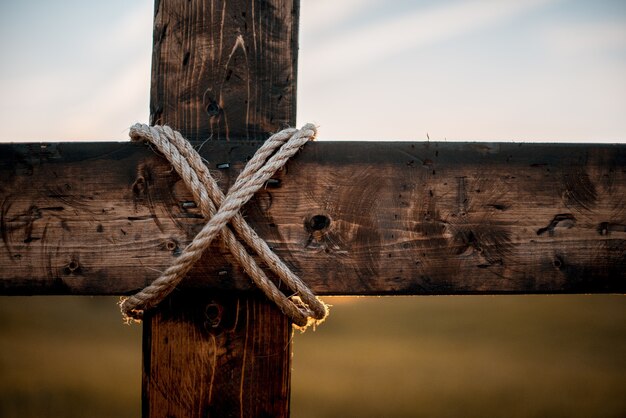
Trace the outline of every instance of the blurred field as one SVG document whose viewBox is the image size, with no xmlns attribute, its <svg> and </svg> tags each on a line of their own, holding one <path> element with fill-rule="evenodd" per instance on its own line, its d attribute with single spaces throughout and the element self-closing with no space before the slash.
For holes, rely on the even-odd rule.
<svg viewBox="0 0 626 418">
<path fill-rule="evenodd" d="M 499 296 L 495 297 L 457 297 L 327 298 L 333 306 L 331 318 L 316 331 L 294 335 L 292 416 L 297 418 L 324 417 L 626 417 L 626 299 L 621 296 Z M 0 417 L 140 417 L 140 397 L 141 327 L 123 325 L 115 305 L 116 298 L 60 297 L 2 297 L 0 301 Z"/>
<path fill-rule="evenodd" d="M 137 417 L 141 415 L 140 404 L 141 382 L 141 326 L 124 326 L 115 303 L 118 298 L 104 297 L 1 297 L 0 302 L 0 417 L 6 418 L 13 417 Z"/>
<path fill-rule="evenodd" d="M 294 343 L 293 408 L 295 417 L 583 417 L 626 417 L 626 298 L 619 296 L 458 296 L 454 297 L 394 297 L 360 300 L 355 304 L 336 303 L 330 319 L 315 332 L 297 336 Z"/>
</svg>

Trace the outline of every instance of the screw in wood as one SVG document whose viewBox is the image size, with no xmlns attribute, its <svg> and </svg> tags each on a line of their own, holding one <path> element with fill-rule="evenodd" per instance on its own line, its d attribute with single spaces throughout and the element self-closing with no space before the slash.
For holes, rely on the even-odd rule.
<svg viewBox="0 0 626 418">
<path fill-rule="evenodd" d="M 178 247 L 177 243 L 174 240 L 170 239 L 168 240 L 167 240 L 165 244 L 165 248 L 169 251 L 175 251 Z"/>
</svg>

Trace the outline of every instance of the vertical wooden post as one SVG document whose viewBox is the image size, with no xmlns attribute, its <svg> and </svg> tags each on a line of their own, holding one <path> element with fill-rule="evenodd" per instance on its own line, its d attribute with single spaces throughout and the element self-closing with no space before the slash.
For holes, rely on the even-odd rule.
<svg viewBox="0 0 626 418">
<path fill-rule="evenodd" d="M 297 46 L 299 0 L 156 0 L 155 7 L 151 101 L 151 124 L 169 124 L 192 141 L 243 139 L 265 139 L 269 133 L 295 123 Z M 176 291 L 159 309 L 147 316 L 144 324 L 143 417 L 285 417 L 289 415 L 290 375 L 290 323 L 278 310 L 261 296 L 253 295 Z"/>
</svg>

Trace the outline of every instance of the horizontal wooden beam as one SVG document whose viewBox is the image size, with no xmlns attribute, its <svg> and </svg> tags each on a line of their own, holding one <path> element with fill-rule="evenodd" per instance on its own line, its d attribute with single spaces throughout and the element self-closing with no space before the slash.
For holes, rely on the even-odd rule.
<svg viewBox="0 0 626 418">
<path fill-rule="evenodd" d="M 318 294 L 429 294 L 626 292 L 626 145 L 524 144 L 502 143 L 322 142 L 310 144 L 245 207 L 245 218 L 274 249 Z M 127 143 L 0 144 L 0 294 L 128 294 L 144 286 L 167 267 L 205 223 L 183 183 L 163 158 L 146 146 Z M 217 244 L 183 283 L 184 288 L 252 289 L 252 284 L 221 244 Z M 220 183 L 226 190 L 259 144 L 232 142 L 208 142 L 200 149 Z"/>
</svg>

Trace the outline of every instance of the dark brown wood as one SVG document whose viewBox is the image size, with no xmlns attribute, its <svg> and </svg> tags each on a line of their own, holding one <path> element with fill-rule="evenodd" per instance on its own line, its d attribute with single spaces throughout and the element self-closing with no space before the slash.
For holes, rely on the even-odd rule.
<svg viewBox="0 0 626 418">
<path fill-rule="evenodd" d="M 245 208 L 246 218 L 283 259 L 319 294 L 422 294 L 626 292 L 626 145 L 541 144 L 320 142 L 308 144 L 269 185 Z M 65 144 L 0 145 L 0 221 L 2 232 L 0 251 L 0 291 L 5 294 L 54 293 L 91 294 L 116 294 L 136 291 L 163 270 L 204 223 L 179 177 L 172 173 L 167 162 L 144 146 L 129 144 Z M 250 282 L 219 243 L 183 284 L 182 288 L 251 289 Z M 201 151 L 226 189 L 257 145 L 233 141 L 205 143 Z M 227 162 L 230 168 L 216 169 Z"/>
<path fill-rule="evenodd" d="M 414 294 L 626 292 L 626 146 L 420 143 L 327 143 L 310 145 L 250 201 L 244 212 L 257 231 L 318 294 Z M 0 294 L 126 294 L 144 287 L 171 263 L 204 223 L 182 182 L 163 159 L 142 146 L 121 143 L 0 145 Z M 226 189 L 258 145 L 254 141 L 295 122 L 298 0 L 206 1 L 155 1 L 153 70 L 150 111 L 152 124 L 169 124 L 195 143 L 205 145 L 202 152 L 215 166 L 215 174 Z M 144 318 L 143 417 L 285 417 L 289 415 L 291 325 L 284 315 L 258 293 L 219 242 L 171 297 Z"/>
<path fill-rule="evenodd" d="M 177 0 L 166 1 L 156 0 L 155 5 L 154 46 L 151 97 L 151 123 L 176 126 L 186 138 L 196 141 L 237 137 L 249 140 L 264 140 L 268 133 L 295 123 L 299 4 L 297 0 L 280 1 L 276 0 L 235 1 Z"/>
<path fill-rule="evenodd" d="M 234 135 L 250 142 L 295 121 L 298 17 L 299 0 L 172 0 L 156 1 L 151 99 L 151 123 L 168 124 L 197 144 L 205 140 L 230 140 Z M 291 323 L 265 298 L 257 293 L 218 295 L 212 292 L 178 292 L 144 320 L 143 417 L 285 417 L 289 416 Z M 198 223 L 171 219 L 188 231 L 182 236 L 172 229 L 159 230 L 168 236 L 159 243 L 170 257 L 175 256 L 187 240 L 187 233 L 196 231 Z M 135 196 L 150 206 L 154 203 L 150 190 L 158 175 L 148 162 L 133 182 Z M 197 221 L 198 212 L 188 211 L 188 204 L 175 202 L 175 206 L 187 211 L 191 220 Z M 220 273 L 208 270 L 200 274 L 210 281 L 220 277 Z M 151 213 L 149 220 L 162 225 L 163 213 Z"/>
<path fill-rule="evenodd" d="M 161 305 L 156 315 L 146 318 L 144 328 L 143 417 L 282 417 L 289 410 L 290 348 L 290 322 L 278 309 L 261 298 L 255 298 L 231 292 L 227 294 L 175 294 Z"/>
</svg>

